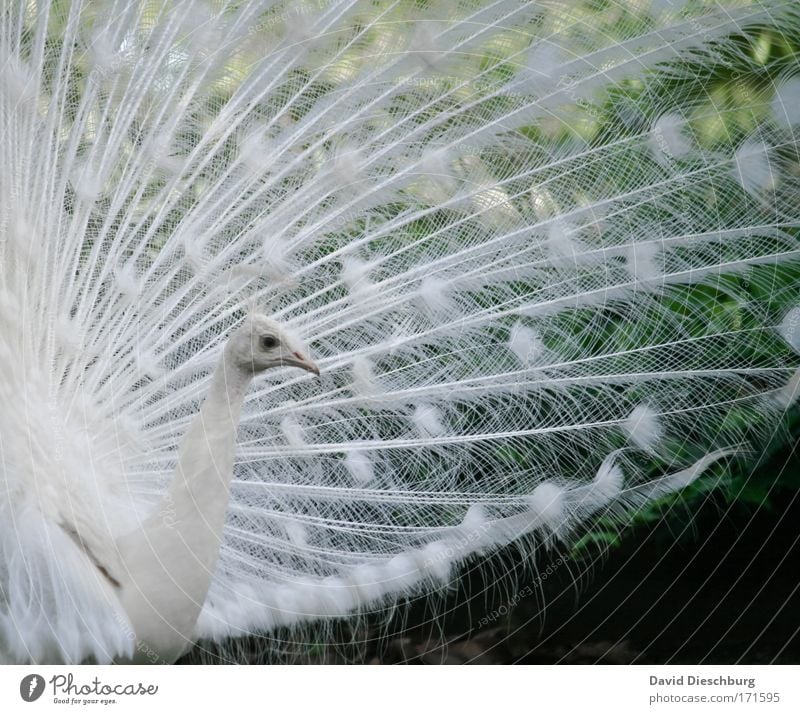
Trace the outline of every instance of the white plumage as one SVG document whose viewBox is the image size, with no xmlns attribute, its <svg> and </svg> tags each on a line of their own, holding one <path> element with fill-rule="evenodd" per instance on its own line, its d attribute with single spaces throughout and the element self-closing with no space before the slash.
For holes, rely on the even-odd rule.
<svg viewBox="0 0 800 714">
<path fill-rule="evenodd" d="M 612 29 L 588 4 L 491 0 L 479 3 L 285 3 L 222 0 L 26 2 L 8 3 L 0 20 L 0 656 L 14 662 L 173 660 L 200 638 L 216 640 L 365 612 L 448 584 L 466 560 L 514 543 L 527 550 L 688 485 L 714 462 L 755 443 L 796 400 L 800 360 L 798 270 L 797 78 L 783 74 L 789 63 L 750 55 L 731 35 L 772 26 L 798 33 L 800 17 L 792 1 L 621 4 Z M 698 77 L 733 64 L 744 80 L 775 75 L 759 106 L 731 137 L 719 107 Z M 323 374 L 316 380 L 287 366 L 314 370 L 312 354 Z"/>
<path fill-rule="evenodd" d="M 625 423 L 624 427 L 633 443 L 641 449 L 649 450 L 655 447 L 661 435 L 661 428 L 658 413 L 651 407 L 643 404 L 636 407 L 631 413 Z"/>
</svg>

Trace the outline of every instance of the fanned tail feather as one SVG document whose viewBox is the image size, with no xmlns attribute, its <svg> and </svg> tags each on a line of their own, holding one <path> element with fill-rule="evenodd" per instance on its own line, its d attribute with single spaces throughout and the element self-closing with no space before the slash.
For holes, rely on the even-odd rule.
<svg viewBox="0 0 800 714">
<path fill-rule="evenodd" d="M 109 660 L 130 654 L 131 641 L 104 586 L 76 594 L 53 565 L 23 583 L 16 558 L 48 558 L 35 539 L 14 539 L 20 513 L 36 513 L 28 527 L 73 529 L 89 552 L 146 517 L 163 494 L 176 463 L 178 443 L 196 413 L 224 339 L 255 304 L 306 338 L 324 374 L 316 383 L 283 369 L 258 380 L 245 402 L 220 562 L 196 634 L 217 641 L 260 630 L 364 612 L 448 582 L 466 560 L 516 542 L 527 548 L 571 537 L 599 514 L 619 515 L 690 484 L 714 462 L 758 441 L 796 399 L 800 344 L 797 315 L 798 189 L 794 65 L 783 56 L 756 60 L 740 37 L 771 27 L 797 38 L 800 14 L 793 2 L 713 3 L 704 8 L 626 8 L 612 29 L 580 3 L 493 1 L 468 10 L 442 2 L 411 10 L 406 3 L 108 2 L 20 3 L 0 14 L 0 144 L 4 169 L 0 192 L 0 376 L 0 636 L 13 659 Z M 723 123 L 740 108 L 715 101 L 714 73 L 735 66 L 754 106 L 732 138 Z M 40 617 L 54 598 L 69 614 L 36 627 L 34 648 L 15 634 L 22 618 Z M 72 538 L 51 545 L 69 563 L 85 556 Z"/>
</svg>

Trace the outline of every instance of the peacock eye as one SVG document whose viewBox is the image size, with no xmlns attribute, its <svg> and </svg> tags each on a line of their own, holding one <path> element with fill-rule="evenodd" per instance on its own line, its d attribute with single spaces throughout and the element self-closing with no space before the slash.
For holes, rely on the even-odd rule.
<svg viewBox="0 0 800 714">
<path fill-rule="evenodd" d="M 262 348 L 267 350 L 275 348 L 278 344 L 278 339 L 271 335 L 265 335 L 260 337 L 260 344 Z"/>
</svg>

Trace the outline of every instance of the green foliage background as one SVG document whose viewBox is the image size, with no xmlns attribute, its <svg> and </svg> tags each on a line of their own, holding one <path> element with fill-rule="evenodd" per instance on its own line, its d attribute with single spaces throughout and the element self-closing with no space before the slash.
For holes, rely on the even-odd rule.
<svg viewBox="0 0 800 714">
<path fill-rule="evenodd" d="M 623 135 L 631 129 L 631 112 L 653 119 L 666 98 L 683 95 L 701 99 L 695 112 L 704 119 L 691 122 L 694 137 L 706 152 L 721 146 L 737 145 L 770 115 L 777 81 L 800 74 L 800 37 L 776 26 L 736 35 L 737 54 L 716 55 L 716 63 L 700 64 L 677 81 L 660 82 L 656 92 L 639 83 L 627 83 L 612 93 L 601 114 L 587 124 L 592 140 L 602 134 Z M 731 507 L 774 510 L 776 501 L 800 489 L 800 467 L 795 448 L 800 435 L 800 412 L 795 405 L 761 444 L 755 460 L 715 466 L 689 488 L 656 501 L 631 516 L 630 526 L 650 526 L 667 518 L 674 526 L 659 533 L 682 533 L 691 537 L 690 521 L 695 510 L 712 492 Z M 670 289 L 669 305 L 683 319 L 693 337 L 742 327 L 743 305 L 755 303 L 766 307 L 771 315 L 781 315 L 796 305 L 800 296 L 800 263 L 781 266 L 757 266 L 748 277 L 733 275 L 718 283 L 724 290 L 705 284 Z M 574 557 L 594 557 L 598 550 L 619 545 L 623 538 L 636 538 L 637 531 L 621 531 L 618 522 L 602 519 L 572 547 Z M 745 432 L 753 428 L 763 417 L 749 406 L 733 407 L 726 420 L 730 430 Z M 753 357 L 757 350 L 786 349 L 782 344 L 750 344 Z M 800 173 L 797 141 L 795 137 L 793 161 L 796 173 Z M 613 3 L 590 3 L 602 15 Z M 800 115 L 800 107 L 786 107 L 787 113 Z M 800 217 L 800 195 L 795 203 Z M 796 228 L 791 231 L 796 238 L 800 234 Z"/>
</svg>

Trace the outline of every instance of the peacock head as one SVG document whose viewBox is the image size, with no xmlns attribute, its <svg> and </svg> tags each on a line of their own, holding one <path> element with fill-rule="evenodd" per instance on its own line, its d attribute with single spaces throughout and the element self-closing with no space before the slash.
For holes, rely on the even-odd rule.
<svg viewBox="0 0 800 714">
<path fill-rule="evenodd" d="M 246 371 L 257 373 L 273 367 L 289 366 L 302 368 L 319 376 L 320 370 L 314 361 L 310 359 L 306 349 L 300 345 L 299 341 L 277 322 L 261 314 L 250 314 L 244 323 L 230 338 L 225 349 L 233 364 Z"/>
</svg>

